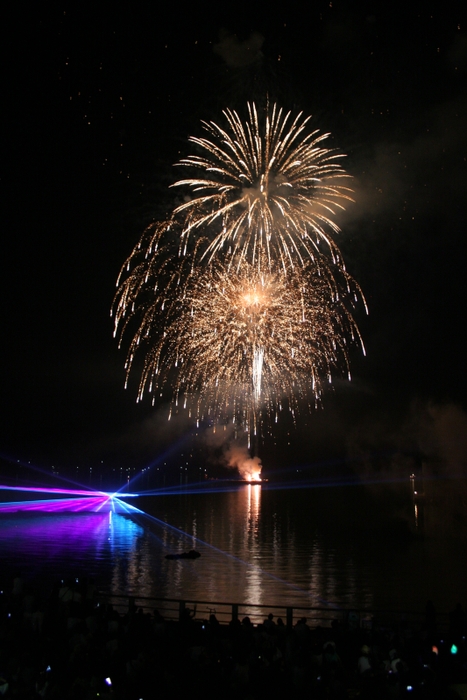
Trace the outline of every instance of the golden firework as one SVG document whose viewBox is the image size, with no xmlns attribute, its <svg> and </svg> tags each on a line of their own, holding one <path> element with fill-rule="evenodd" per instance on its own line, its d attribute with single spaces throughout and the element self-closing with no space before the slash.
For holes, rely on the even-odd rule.
<svg viewBox="0 0 467 700">
<path fill-rule="evenodd" d="M 326 249 L 336 264 L 342 264 L 339 251 L 331 236 L 340 230 L 333 219 L 336 210 L 343 208 L 343 201 L 351 199 L 347 182 L 348 176 L 338 162 L 343 156 L 332 149 L 323 148 L 322 143 L 330 136 L 316 131 L 307 132 L 309 120 L 300 113 L 294 118 L 275 105 L 259 117 L 255 104 L 248 106 L 248 119 L 244 122 L 234 110 L 223 111 L 226 122 L 225 129 L 214 122 L 202 122 L 209 138 L 190 137 L 190 142 L 197 146 L 200 155 L 191 155 L 175 164 L 189 169 L 195 174 L 178 181 L 172 186 L 184 186 L 190 189 L 189 199 L 174 210 L 174 214 L 181 222 L 181 237 L 184 242 L 192 235 L 203 233 L 209 241 L 203 256 L 210 259 L 224 251 L 251 261 L 266 260 L 268 264 L 280 258 L 286 264 L 293 261 L 301 263 Z"/>
<path fill-rule="evenodd" d="M 342 179 L 348 177 L 337 162 L 341 155 L 320 145 L 329 136 L 307 131 L 309 119 L 285 113 L 275 105 L 260 118 L 255 105 L 248 105 L 248 120 L 243 122 L 235 111 L 225 110 L 226 128 L 204 122 L 210 138 L 191 138 L 202 154 L 189 156 L 176 165 L 196 170 L 194 176 L 175 182 L 190 189 L 190 198 L 175 208 L 169 220 L 150 225 L 121 270 L 113 308 L 116 336 L 132 336 L 126 362 L 127 380 L 138 356 L 144 358 L 137 400 L 147 392 L 155 397 L 170 398 L 174 409 L 185 407 L 195 419 L 217 422 L 228 418 L 238 422 L 249 432 L 254 432 L 262 411 L 276 416 L 284 403 L 294 411 L 299 399 L 318 401 L 333 372 L 349 372 L 349 345 L 353 342 L 363 345 L 352 311 L 363 296 L 358 285 L 346 271 L 340 252 L 332 237 L 339 229 L 331 217 L 351 192 Z"/>
<path fill-rule="evenodd" d="M 165 247 L 160 244 L 160 228 L 148 231 L 148 249 L 140 246 L 133 256 L 141 259 L 120 287 L 116 299 L 116 332 L 120 324 L 123 333 L 128 323 L 134 324 L 126 368 L 128 376 L 139 351 L 145 357 L 137 398 L 142 399 L 145 391 L 159 396 L 170 395 L 174 408 L 185 407 L 198 421 L 206 419 L 216 422 L 231 419 L 256 433 L 256 421 L 261 411 L 276 415 L 286 398 L 288 407 L 295 407 L 299 398 L 306 399 L 311 394 L 316 402 L 320 399 L 324 383 L 331 382 L 332 372 L 349 371 L 348 342 L 362 342 L 350 308 L 353 302 L 350 277 L 345 277 L 350 291 L 344 294 L 335 281 L 316 261 L 307 263 L 302 267 L 273 262 L 266 266 L 261 259 L 251 263 L 240 257 L 201 265 L 195 258 L 167 261 Z M 159 243 L 154 251 L 154 239 Z"/>
</svg>

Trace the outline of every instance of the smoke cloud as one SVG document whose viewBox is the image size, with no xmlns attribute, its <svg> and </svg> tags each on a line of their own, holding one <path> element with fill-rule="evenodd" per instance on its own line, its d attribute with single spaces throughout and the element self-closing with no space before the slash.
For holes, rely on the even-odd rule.
<svg viewBox="0 0 467 700">
<path fill-rule="evenodd" d="M 219 54 L 229 67 L 240 68 L 253 64 L 262 58 L 261 48 L 264 42 L 264 38 L 259 32 L 253 32 L 246 40 L 241 41 L 234 35 L 221 29 L 219 42 L 213 46 L 214 53 Z"/>
<path fill-rule="evenodd" d="M 261 470 L 261 459 L 258 457 L 251 457 L 246 447 L 238 444 L 232 444 L 225 450 L 225 456 L 229 467 L 237 469 L 241 477 L 248 480 L 253 479 L 257 480 L 260 476 Z"/>
<path fill-rule="evenodd" d="M 347 456 L 352 462 L 356 471 L 363 477 L 385 474 L 389 477 L 406 476 L 415 469 L 423 467 L 423 471 L 426 476 L 434 475 L 449 477 L 459 477 L 467 474 L 467 415 L 461 407 L 451 402 L 443 403 L 416 400 L 412 402 L 404 421 L 397 420 L 389 413 L 369 416 L 347 434 Z"/>
<path fill-rule="evenodd" d="M 247 438 L 243 431 L 239 431 L 239 427 L 231 423 L 229 425 L 218 427 L 205 433 L 204 440 L 206 445 L 214 451 L 212 461 L 218 464 L 220 463 L 227 468 L 237 470 L 241 477 L 247 480 L 260 478 L 262 465 L 260 457 L 251 457 L 246 443 Z"/>
<path fill-rule="evenodd" d="M 431 402 L 422 406 L 416 405 L 412 409 L 415 417 L 415 421 L 418 426 L 418 441 L 421 450 L 426 456 L 427 460 L 450 475 L 458 475 L 466 472 L 467 462 L 467 415 L 460 407 L 451 403 L 437 404 Z"/>
</svg>

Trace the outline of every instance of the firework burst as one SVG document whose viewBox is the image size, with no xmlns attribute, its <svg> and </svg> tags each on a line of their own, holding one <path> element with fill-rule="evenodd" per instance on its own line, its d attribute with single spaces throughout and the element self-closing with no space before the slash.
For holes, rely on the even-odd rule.
<svg viewBox="0 0 467 700">
<path fill-rule="evenodd" d="M 132 336 L 125 366 L 127 379 L 139 356 L 144 358 L 137 400 L 147 394 L 172 400 L 172 409 L 186 408 L 195 419 L 216 422 L 233 419 L 253 435 L 262 414 L 276 415 L 284 403 L 294 412 L 300 399 L 316 403 L 334 372 L 349 374 L 349 346 L 354 342 L 364 347 L 352 311 L 363 296 L 358 285 L 347 272 L 333 235 L 339 230 L 331 218 L 351 192 L 342 179 L 348 177 L 337 161 L 341 155 L 320 145 L 329 136 L 307 131 L 309 119 L 283 112 L 274 105 L 260 120 L 255 105 L 248 105 L 249 120 L 243 122 L 235 111 L 225 110 L 226 127 L 203 123 L 211 138 L 191 138 L 202 154 L 189 156 L 176 165 L 194 170 L 196 175 L 174 183 L 190 189 L 190 198 L 175 208 L 169 220 L 150 225 L 121 270 L 114 302 L 115 336 Z"/>
<path fill-rule="evenodd" d="M 260 119 L 256 107 L 248 104 L 248 119 L 244 123 L 235 111 L 225 110 L 226 128 L 211 122 L 203 122 L 208 138 L 191 137 L 190 141 L 197 146 L 200 155 L 191 155 L 176 164 L 190 170 L 194 175 L 177 181 L 173 186 L 184 186 L 190 190 L 190 199 L 177 207 L 173 213 L 182 220 L 181 241 L 186 241 L 194 234 L 206 234 L 209 242 L 203 255 L 210 260 L 224 250 L 251 261 L 266 260 L 269 265 L 279 258 L 286 265 L 296 262 L 301 263 L 320 254 L 324 246 L 335 264 L 343 265 L 338 249 L 332 237 L 339 229 L 332 217 L 350 197 L 351 191 L 347 184 L 348 176 L 338 162 L 343 156 L 332 149 L 326 149 L 321 144 L 330 136 L 317 131 L 307 132 L 310 117 L 304 119 L 301 113 L 294 118 L 275 105 Z"/>
<path fill-rule="evenodd" d="M 139 352 L 145 357 L 137 398 L 142 399 L 145 391 L 161 397 L 171 396 L 174 409 L 185 408 L 199 421 L 205 419 L 215 422 L 231 419 L 242 424 L 248 432 L 256 433 L 258 419 L 262 411 L 276 416 L 285 399 L 288 407 L 295 411 L 298 399 L 320 399 L 324 383 L 331 382 L 332 372 L 349 371 L 348 343 L 362 341 L 350 309 L 359 290 L 347 275 L 345 293 L 316 261 L 301 267 L 272 262 L 266 267 L 260 259 L 251 264 L 242 258 L 212 262 L 206 265 L 197 264 L 196 258 L 180 258 L 178 265 L 169 264 L 166 256 L 170 249 L 161 244 L 161 228 L 148 229 L 146 246 L 140 245 L 132 255 L 133 269 L 119 288 L 115 309 L 116 333 L 120 325 L 122 334 L 130 323 L 134 332 L 126 363 L 127 377 Z"/>
</svg>

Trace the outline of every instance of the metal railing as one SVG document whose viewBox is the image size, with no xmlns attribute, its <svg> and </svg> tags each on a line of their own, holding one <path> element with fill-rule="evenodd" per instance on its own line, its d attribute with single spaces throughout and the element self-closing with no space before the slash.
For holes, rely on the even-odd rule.
<svg viewBox="0 0 467 700">
<path fill-rule="evenodd" d="M 376 625 L 380 627 L 397 628 L 404 626 L 420 629 L 425 625 L 425 611 L 376 610 L 335 607 L 306 607 L 289 605 L 237 603 L 188 599 L 158 598 L 139 596 L 119 595 L 106 592 L 99 592 L 98 601 L 102 604 L 110 605 L 120 613 L 135 612 L 139 607 L 145 612 L 153 613 L 156 609 L 165 620 L 177 622 L 187 616 L 199 621 L 207 620 L 213 613 L 221 624 L 227 624 L 248 617 L 253 624 L 261 624 L 271 613 L 275 620 L 281 618 L 285 625 L 291 629 L 300 619 L 305 618 L 308 625 L 312 627 L 320 626 L 329 628 L 334 620 L 354 629 L 371 629 Z M 449 624 L 449 613 L 438 613 L 437 618 L 437 628 L 441 631 L 447 629 Z"/>
</svg>

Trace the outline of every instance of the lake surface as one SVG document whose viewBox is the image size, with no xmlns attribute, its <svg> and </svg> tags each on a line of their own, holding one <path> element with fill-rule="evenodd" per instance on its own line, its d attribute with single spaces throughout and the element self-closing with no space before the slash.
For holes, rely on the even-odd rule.
<svg viewBox="0 0 467 700">
<path fill-rule="evenodd" d="M 408 483 L 386 493 L 383 487 L 372 491 L 355 486 L 343 487 L 283 489 L 267 484 L 230 486 L 227 491 L 141 497 L 127 502 L 138 509 L 126 514 L 121 508 L 91 512 L 5 512 L 0 505 L 0 555 L 4 577 L 19 568 L 26 577 L 54 578 L 94 576 L 101 588 L 113 593 L 147 596 L 274 605 L 351 607 L 363 609 L 422 610 L 430 597 L 439 611 L 449 611 L 459 600 L 465 606 L 467 595 L 467 530 L 465 522 L 454 527 L 427 502 L 411 500 Z M 202 554 L 198 560 L 166 560 L 165 555 L 192 549 Z"/>
</svg>

